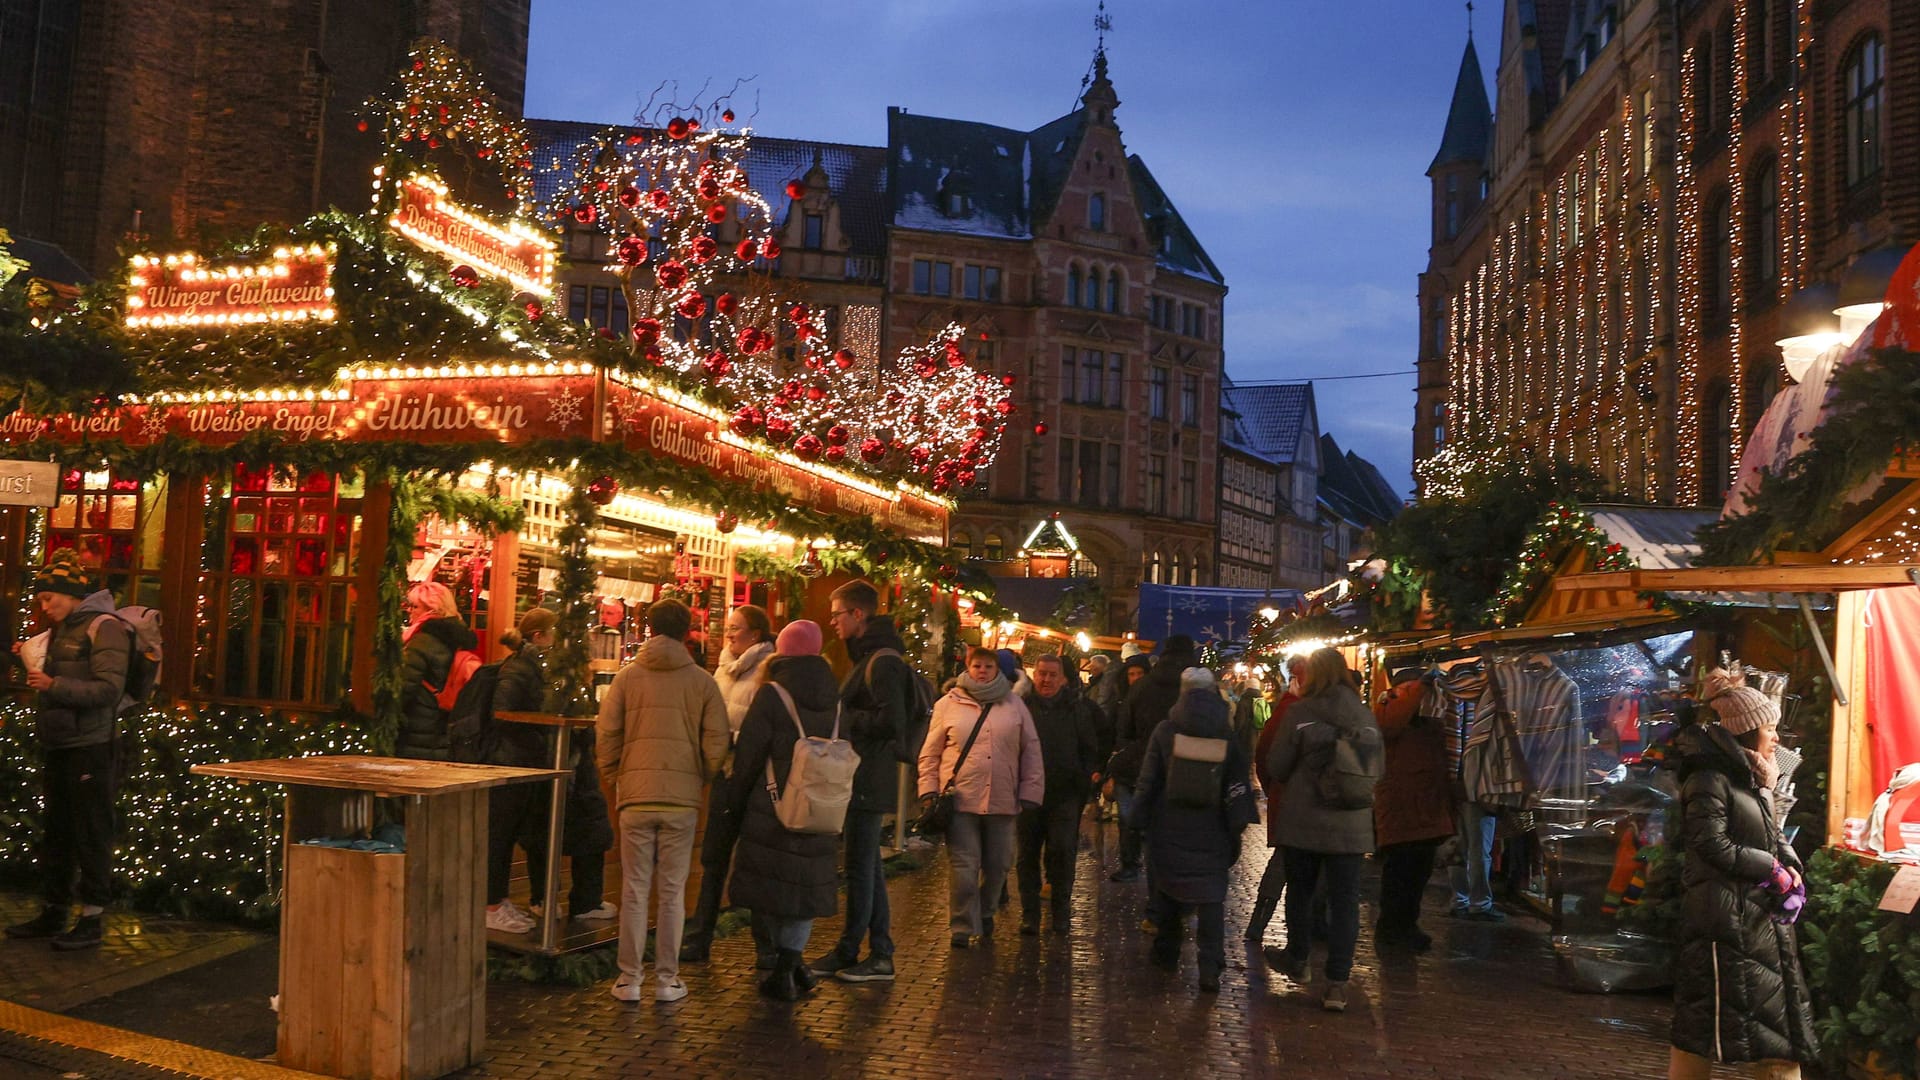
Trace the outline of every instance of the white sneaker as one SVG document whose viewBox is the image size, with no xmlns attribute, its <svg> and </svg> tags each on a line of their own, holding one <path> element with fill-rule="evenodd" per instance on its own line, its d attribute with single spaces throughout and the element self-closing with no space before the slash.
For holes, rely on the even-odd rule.
<svg viewBox="0 0 1920 1080">
<path fill-rule="evenodd" d="M 486 924 L 488 929 L 507 933 L 522 934 L 531 931 L 536 925 L 534 920 L 516 908 L 509 899 L 487 909 Z"/>
<path fill-rule="evenodd" d="M 688 996 L 689 990 L 679 978 L 675 977 L 669 981 L 663 981 L 658 984 L 655 993 L 656 1002 L 666 1003 L 675 1002 Z"/>
<path fill-rule="evenodd" d="M 610 992 L 612 997 L 619 1001 L 631 1003 L 638 1002 L 642 995 L 642 985 L 640 979 L 623 973 L 617 979 Z"/>
<path fill-rule="evenodd" d="M 619 911 L 617 904 L 610 902 L 602 902 L 599 906 L 584 912 L 572 913 L 572 918 L 579 920 L 594 921 L 612 920 L 618 917 Z"/>
</svg>

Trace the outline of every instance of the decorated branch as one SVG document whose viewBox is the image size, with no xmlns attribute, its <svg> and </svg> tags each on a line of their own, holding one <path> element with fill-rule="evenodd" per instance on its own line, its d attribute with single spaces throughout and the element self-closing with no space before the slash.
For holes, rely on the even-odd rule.
<svg viewBox="0 0 1920 1080">
<path fill-rule="evenodd" d="M 1584 548 L 1590 557 L 1589 568 L 1597 572 L 1632 570 L 1637 565 L 1623 547 L 1594 525 L 1589 515 L 1575 503 L 1548 503 L 1545 514 L 1529 534 L 1514 565 L 1488 604 L 1487 616 L 1494 625 L 1504 626 L 1521 614 L 1527 601 L 1554 570 L 1566 553 L 1576 547 Z"/>
</svg>

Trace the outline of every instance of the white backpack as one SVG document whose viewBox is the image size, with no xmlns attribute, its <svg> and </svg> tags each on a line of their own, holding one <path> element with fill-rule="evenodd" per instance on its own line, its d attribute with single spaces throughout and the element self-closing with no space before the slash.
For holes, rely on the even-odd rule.
<svg viewBox="0 0 1920 1080">
<path fill-rule="evenodd" d="M 838 706 L 832 735 L 825 739 L 808 736 L 798 716 L 797 707 L 787 690 L 776 683 L 768 682 L 784 704 L 798 731 L 783 793 L 776 783 L 770 756 L 766 764 L 766 787 L 781 825 L 790 831 L 811 834 L 841 834 L 852 795 L 854 778 L 861 759 L 849 741 L 840 738 L 840 712 Z"/>
</svg>

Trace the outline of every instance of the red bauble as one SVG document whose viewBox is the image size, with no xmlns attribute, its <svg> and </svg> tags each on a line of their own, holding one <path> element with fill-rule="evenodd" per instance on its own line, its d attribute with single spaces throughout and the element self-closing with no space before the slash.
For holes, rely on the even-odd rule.
<svg viewBox="0 0 1920 1080">
<path fill-rule="evenodd" d="M 368 121 L 362 120 L 357 123 L 357 130 L 361 132 L 366 132 L 369 128 Z"/>
<path fill-rule="evenodd" d="M 649 199 L 656 210 L 664 213 L 671 209 L 672 202 L 669 190 L 658 188 L 650 190 Z"/>
<path fill-rule="evenodd" d="M 962 349 L 953 341 L 947 341 L 944 346 L 944 350 L 948 364 L 953 367 L 959 367 L 966 364 L 967 359 Z"/>
<path fill-rule="evenodd" d="M 736 530 L 739 523 L 739 517 L 731 511 L 722 510 L 715 516 L 715 529 L 722 534 L 729 534 Z"/>
<path fill-rule="evenodd" d="M 870 464 L 878 464 L 885 456 L 887 452 L 887 446 L 883 441 L 876 437 L 869 436 L 863 440 L 859 447 L 859 453 L 862 460 Z"/>
<path fill-rule="evenodd" d="M 952 564 L 941 564 L 937 570 L 937 576 L 942 580 L 951 580 L 957 576 L 957 570 Z"/>
<path fill-rule="evenodd" d="M 599 327 L 596 331 L 596 336 L 606 340 L 615 340 L 616 336 L 612 329 L 608 327 Z"/>
<path fill-rule="evenodd" d="M 1006 374 L 1001 377 L 1001 382 L 1003 386 L 1010 389 L 1016 384 L 1016 376 L 1012 374 Z"/>
<path fill-rule="evenodd" d="M 696 118 L 688 118 L 687 123 L 689 133 L 698 132 L 701 128 L 701 122 Z"/>
<path fill-rule="evenodd" d="M 1038 422 L 1033 427 L 1033 431 L 1036 436 L 1045 436 L 1048 432 L 1048 425 L 1044 422 Z"/>
<path fill-rule="evenodd" d="M 762 239 L 758 249 L 760 257 L 770 261 L 779 258 L 781 251 L 780 245 L 771 235 Z"/>
<path fill-rule="evenodd" d="M 718 224 L 726 220 L 729 213 L 724 203 L 716 203 L 707 209 L 706 218 L 710 223 Z"/>
<path fill-rule="evenodd" d="M 794 432 L 792 422 L 782 417 L 774 417 L 766 420 L 766 434 L 768 439 L 776 444 L 784 444 L 793 438 Z"/>
<path fill-rule="evenodd" d="M 748 326 L 741 329 L 736 337 L 736 344 L 740 351 L 748 355 L 754 355 L 767 350 L 773 345 L 773 335 L 757 327 Z"/>
<path fill-rule="evenodd" d="M 806 388 L 805 395 L 810 402 L 818 402 L 825 399 L 826 393 L 823 389 L 817 386 L 810 386 Z"/>
<path fill-rule="evenodd" d="M 480 282 L 480 274 L 470 265 L 462 264 L 454 267 L 450 272 L 450 277 L 455 284 L 465 288 L 473 288 L 478 286 Z"/>
<path fill-rule="evenodd" d="M 804 461 L 813 461 L 819 458 L 824 449 L 824 445 L 818 437 L 807 433 L 794 442 L 794 453 Z"/>
<path fill-rule="evenodd" d="M 692 131 L 690 121 L 684 118 L 676 117 L 669 120 L 666 131 L 670 138 L 677 140 L 685 139 Z"/>
<path fill-rule="evenodd" d="M 837 350 L 833 353 L 833 361 L 843 370 L 848 370 L 855 366 L 858 357 L 850 350 L 842 348 Z"/>
<path fill-rule="evenodd" d="M 845 446 L 850 438 L 850 431 L 844 424 L 836 423 L 829 427 L 825 435 L 826 442 L 831 446 Z"/>
<path fill-rule="evenodd" d="M 735 250 L 736 259 L 741 262 L 752 262 L 755 258 L 755 243 L 751 238 L 741 240 Z"/>
<path fill-rule="evenodd" d="M 574 208 L 573 215 L 578 224 L 593 224 L 597 218 L 597 207 L 590 202 Z"/>
<path fill-rule="evenodd" d="M 916 469 L 924 469 L 931 456 L 931 449 L 924 446 L 915 446 L 908 451 L 909 460 Z"/>
<path fill-rule="evenodd" d="M 750 437 L 759 431 L 765 420 L 760 410 L 748 405 L 736 411 L 729 421 L 729 428 L 734 434 L 743 438 Z"/>
<path fill-rule="evenodd" d="M 529 321 L 536 321 L 543 317 L 544 313 L 544 307 L 538 300 L 530 300 L 525 305 L 525 314 Z"/>
<path fill-rule="evenodd" d="M 1011 415 L 1016 407 L 1010 399 L 1003 399 L 994 406 L 999 415 L 1004 416 Z"/>
<path fill-rule="evenodd" d="M 663 326 L 659 320 L 649 317 L 643 317 L 633 321 L 631 332 L 636 342 L 644 346 L 656 342 L 659 338 Z"/>
<path fill-rule="evenodd" d="M 723 378 L 731 372 L 732 364 L 724 352 L 720 350 L 714 350 L 703 359 L 702 366 L 710 378 L 716 379 Z"/>
<path fill-rule="evenodd" d="M 590 482 L 587 488 L 587 497 L 596 505 L 604 507 L 610 504 L 619 492 L 619 485 L 610 477 L 602 476 Z"/>
<path fill-rule="evenodd" d="M 645 237 L 629 236 L 620 241 L 616 248 L 616 258 L 622 264 L 629 267 L 641 265 L 646 261 L 648 254 L 648 243 Z"/>
<path fill-rule="evenodd" d="M 711 237 L 702 235 L 697 237 L 690 243 L 689 250 L 691 260 L 697 264 L 704 264 L 710 261 L 718 251 L 718 242 Z"/>
<path fill-rule="evenodd" d="M 803 197 L 805 193 L 805 186 L 800 180 L 796 179 L 787 181 L 785 188 L 787 196 L 791 199 L 797 200 Z"/>
<path fill-rule="evenodd" d="M 675 307 L 676 312 L 684 318 L 691 320 L 697 320 L 705 314 L 707 307 L 706 299 L 697 292 L 688 292 L 680 298 Z"/>
<path fill-rule="evenodd" d="M 656 281 L 662 288 L 671 289 L 677 288 L 686 282 L 688 273 L 684 265 L 676 261 L 671 260 L 657 266 L 655 273 Z"/>
<path fill-rule="evenodd" d="M 796 304 L 789 308 L 787 313 L 789 320 L 796 324 L 804 322 L 807 318 L 808 312 L 806 307 L 801 304 Z"/>
<path fill-rule="evenodd" d="M 712 177 L 708 166 L 702 166 L 703 175 L 696 185 L 697 194 L 701 200 L 710 202 L 719 199 L 721 195 L 721 189 L 718 181 Z"/>
<path fill-rule="evenodd" d="M 735 119 L 735 114 L 733 110 L 729 108 L 724 110 L 721 116 L 723 123 L 733 123 Z M 731 530 L 722 530 L 726 532 Z"/>
<path fill-rule="evenodd" d="M 714 299 L 714 307 L 717 312 L 723 315 L 730 315 L 737 309 L 737 301 L 734 295 L 724 291 Z"/>
<path fill-rule="evenodd" d="M 931 379 L 939 373 L 939 366 L 934 360 L 924 358 L 916 363 L 915 371 L 918 376 L 924 379 Z"/>
<path fill-rule="evenodd" d="M 838 465 L 844 461 L 847 455 L 845 446 L 830 446 L 824 451 L 823 458 L 829 463 Z"/>
<path fill-rule="evenodd" d="M 630 209 L 636 208 L 639 204 L 642 196 L 638 189 L 628 185 L 619 192 L 618 199 L 622 205 Z"/>
</svg>

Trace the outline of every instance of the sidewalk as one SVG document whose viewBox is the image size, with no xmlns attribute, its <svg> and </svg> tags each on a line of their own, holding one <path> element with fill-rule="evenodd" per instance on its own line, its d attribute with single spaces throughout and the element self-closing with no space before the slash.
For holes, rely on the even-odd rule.
<svg viewBox="0 0 1920 1080">
<path fill-rule="evenodd" d="M 1317 986 L 1305 992 L 1272 975 L 1238 935 L 1267 851 L 1252 829 L 1229 906 L 1229 968 L 1218 996 L 1197 993 L 1191 945 L 1177 976 L 1147 966 L 1142 886 L 1108 883 L 1114 830 L 1087 824 L 1078 869 L 1075 928 L 1069 939 L 1019 937 L 1017 906 L 1003 915 L 991 946 L 955 952 L 947 943 L 945 858 L 891 882 L 898 982 L 857 987 L 830 982 L 795 1007 L 769 1003 L 756 994 L 751 942 L 744 933 L 715 943 L 713 963 L 682 970 L 693 995 L 671 1006 L 616 1003 L 603 985 L 582 989 L 498 983 L 489 986 L 488 1060 L 458 1077 L 766 1076 L 1035 1077 L 1298 1076 L 1302 1077 L 1611 1080 L 1664 1075 L 1669 1001 L 1664 995 L 1582 995 L 1558 986 L 1543 924 L 1519 917 L 1504 925 L 1454 922 L 1431 910 L 1425 924 L 1439 941 L 1427 957 L 1381 960 L 1363 933 L 1350 1011 L 1336 1016 L 1319 1010 Z M 124 940 L 90 963 L 160 977 L 59 1006 L 77 1017 L 221 1050 L 241 1059 L 270 1056 L 276 954 L 258 934 L 160 925 L 123 937 L 195 944 L 208 951 L 192 963 L 177 944 L 171 971 Z M 0 958 L 26 961 L 33 974 L 0 973 L 0 995 L 14 1000 L 31 979 L 46 987 L 69 957 L 27 958 L 21 943 L 8 943 Z M 838 935 L 838 919 L 820 923 L 808 956 L 817 955 Z M 111 986 L 103 970 L 93 985 Z"/>
</svg>

